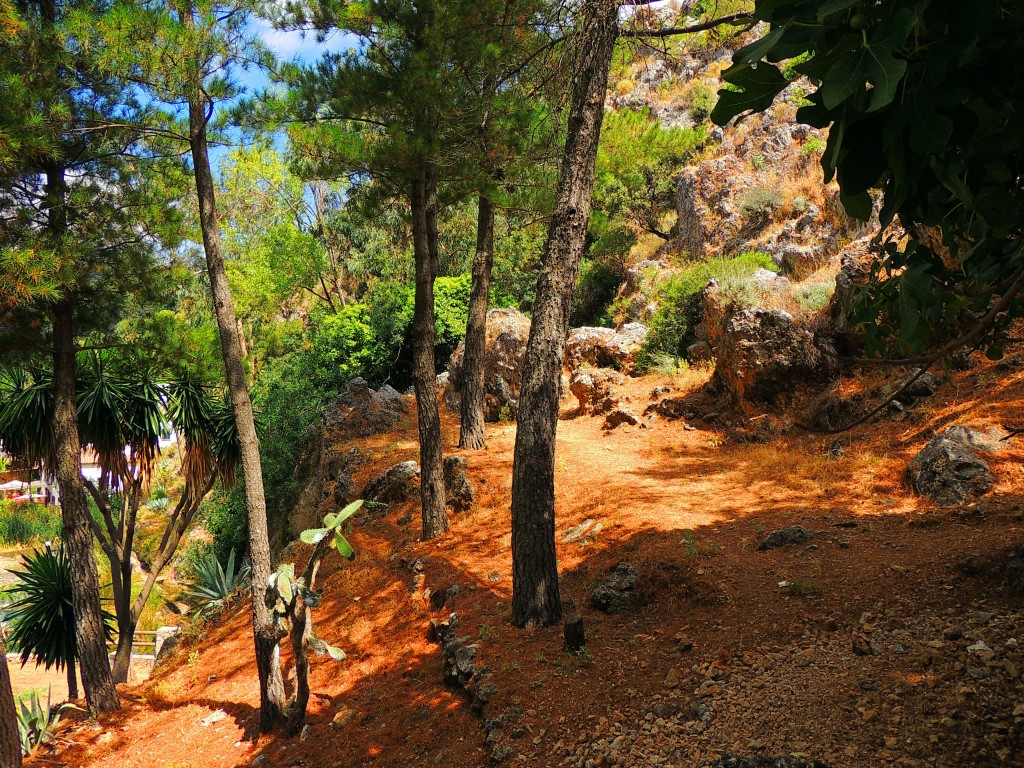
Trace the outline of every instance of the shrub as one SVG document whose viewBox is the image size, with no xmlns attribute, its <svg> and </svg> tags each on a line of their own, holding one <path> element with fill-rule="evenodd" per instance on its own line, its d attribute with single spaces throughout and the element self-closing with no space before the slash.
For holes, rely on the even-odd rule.
<svg viewBox="0 0 1024 768">
<path fill-rule="evenodd" d="M 231 549 L 226 566 L 221 564 L 213 552 L 198 560 L 195 566 L 195 579 L 187 584 L 185 594 L 191 598 L 197 609 L 196 616 L 206 618 L 223 610 L 230 602 L 236 590 L 248 579 L 250 572 L 248 564 L 244 563 L 236 570 L 235 563 L 235 550 Z"/>
<path fill-rule="evenodd" d="M 828 302 L 835 290 L 835 284 L 834 280 L 824 282 L 808 284 L 800 287 L 796 292 L 796 297 L 802 308 L 808 311 L 816 312 L 822 309 Z"/>
<path fill-rule="evenodd" d="M 748 222 L 757 225 L 762 225 L 772 218 L 776 212 L 783 206 L 785 202 L 782 192 L 776 188 L 767 186 L 758 186 L 750 189 L 741 196 L 739 203 L 742 214 Z"/>
<path fill-rule="evenodd" d="M 79 709 L 70 704 L 66 703 L 55 708 L 51 707 L 51 698 L 49 690 L 44 705 L 37 691 L 19 701 L 16 714 L 22 752 L 24 756 L 28 757 L 40 746 L 48 743 L 53 739 L 54 727 L 65 709 Z"/>
<path fill-rule="evenodd" d="M 72 597 L 72 573 L 67 555 L 62 548 L 55 550 L 48 547 L 22 556 L 22 569 L 12 572 L 18 579 L 11 591 L 14 602 L 4 609 L 4 619 L 12 626 L 7 639 L 12 649 L 21 655 L 22 664 L 32 660 L 48 669 L 54 666 L 60 671 L 77 660 L 77 652 Z M 102 613 L 108 640 L 112 635 L 112 616 L 106 612 Z"/>
<path fill-rule="evenodd" d="M 715 92 L 706 84 L 701 83 L 696 85 L 691 89 L 688 100 L 688 111 L 692 119 L 697 123 L 703 123 L 708 119 L 717 102 L 717 97 Z"/>
<path fill-rule="evenodd" d="M 213 537 L 212 549 L 215 557 L 225 563 L 231 551 L 244 551 L 248 544 L 248 521 L 243 489 L 240 483 L 228 491 L 218 488 L 211 496 L 204 501 L 199 514 L 206 529 Z"/>
<path fill-rule="evenodd" d="M 10 546 L 31 544 L 58 538 L 61 530 L 61 520 L 59 508 L 35 504 L 16 505 L 7 501 L 0 501 L 0 546 Z"/>
<path fill-rule="evenodd" d="M 637 363 L 643 370 L 652 370 L 669 359 L 683 357 L 687 347 L 695 341 L 694 331 L 701 318 L 700 294 L 711 279 L 717 279 L 727 300 L 734 304 L 748 304 L 754 297 L 747 295 L 751 289 L 749 277 L 759 269 L 777 271 L 778 267 L 767 253 L 759 252 L 748 252 L 732 258 L 719 258 L 692 264 L 680 273 L 660 283 L 656 296 L 658 308 L 649 325 L 649 333 Z"/>
</svg>

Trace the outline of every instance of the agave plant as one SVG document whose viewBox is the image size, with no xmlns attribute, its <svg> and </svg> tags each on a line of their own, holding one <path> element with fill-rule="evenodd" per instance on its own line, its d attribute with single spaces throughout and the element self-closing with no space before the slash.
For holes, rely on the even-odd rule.
<svg viewBox="0 0 1024 768">
<path fill-rule="evenodd" d="M 45 705 L 37 692 L 21 700 L 18 707 L 17 716 L 22 753 L 26 757 L 30 755 L 39 747 L 51 741 L 61 714 L 65 709 L 79 709 L 72 704 L 66 703 L 60 705 L 55 708 L 51 706 L 51 697 L 49 689 Z"/>
<path fill-rule="evenodd" d="M 191 597 L 197 608 L 197 615 L 201 617 L 212 615 L 225 609 L 236 589 L 248 580 L 250 572 L 249 564 L 243 562 L 236 572 L 235 565 L 235 552 L 233 548 L 229 555 L 226 567 L 222 565 L 214 553 L 209 552 L 194 564 L 195 580 L 186 584 L 186 594 Z"/>
</svg>

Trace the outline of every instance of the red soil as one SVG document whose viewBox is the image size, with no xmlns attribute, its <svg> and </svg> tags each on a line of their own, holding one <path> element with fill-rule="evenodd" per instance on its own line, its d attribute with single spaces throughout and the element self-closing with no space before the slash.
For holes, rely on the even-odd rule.
<svg viewBox="0 0 1024 768">
<path fill-rule="evenodd" d="M 490 425 L 487 452 L 466 454 L 478 497 L 473 511 L 454 517 L 451 532 L 436 542 L 418 542 L 414 506 L 361 516 L 350 539 L 359 555 L 351 564 L 328 558 L 323 569 L 324 602 L 316 613 L 317 634 L 349 653 L 343 664 L 318 659 L 313 666 L 308 738 L 256 737 L 258 694 L 248 614 L 242 605 L 180 649 L 174 661 L 143 685 L 121 689 L 126 708 L 116 715 L 67 729 L 65 746 L 38 764 L 121 768 L 247 766 L 262 753 L 268 766 L 483 766 L 489 764 L 480 724 L 460 697 L 442 685 L 440 653 L 426 638 L 429 619 L 460 613 L 461 633 L 480 640 L 480 659 L 493 669 L 499 689 L 491 713 L 516 713 L 525 735 L 513 743 L 521 766 L 559 765 L 552 744 L 572 742 L 604 716 L 658 699 L 667 673 L 679 662 L 679 633 L 695 644 L 682 669 L 684 684 L 692 685 L 695 667 L 753 650 L 787 648 L 821 635 L 826 617 L 848 632 L 865 612 L 936 613 L 983 605 L 1018 611 L 1022 602 L 994 584 L 961 576 L 954 565 L 968 553 L 993 561 L 1024 540 L 1020 502 L 1024 479 L 1021 450 L 1012 442 L 990 462 L 999 482 L 986 500 L 965 510 L 937 511 L 902 486 L 902 469 L 932 433 L 956 422 L 989 427 L 1012 421 L 1024 397 L 1024 374 L 981 363 L 916 408 L 908 420 L 879 420 L 844 437 L 841 457 L 825 456 L 834 439 L 793 430 L 764 444 L 737 442 L 724 427 L 661 420 L 649 429 L 625 426 L 605 433 L 597 417 L 566 418 L 559 425 L 557 454 L 558 548 L 564 594 L 584 610 L 590 657 L 563 655 L 560 629 L 520 630 L 510 627 L 511 572 L 509 502 L 515 425 Z M 851 719 L 850 683 L 822 671 L 807 691 L 797 691 L 771 730 L 740 711 L 729 735 L 703 745 L 705 755 L 756 739 L 769 752 L 788 753 L 802 728 L 808 751 L 824 751 L 833 765 L 918 764 L 957 765 L 956 748 L 930 747 L 924 729 L 907 748 L 879 757 L 884 724 Z M 651 604 L 633 613 L 608 616 L 586 608 L 589 591 L 608 569 L 626 559 L 648 575 Z M 393 434 L 358 443 L 376 456 L 358 480 L 417 454 L 414 418 Z M 822 532 L 815 547 L 753 552 L 767 531 L 798 523 Z M 404 563 L 424 558 L 427 589 L 462 588 L 448 608 L 435 614 Z M 686 381 L 645 378 L 627 384 L 635 409 L 642 410 L 654 385 L 666 383 L 695 391 L 701 376 L 690 374 Z M 604 526 L 590 544 L 563 543 L 562 533 L 590 517 Z M 812 583 L 815 594 L 793 598 L 777 586 L 786 579 Z M 446 445 L 457 442 L 457 421 L 445 416 Z M 343 727 L 331 723 L 342 708 L 353 713 Z M 219 709 L 228 716 L 205 727 L 200 722 Z M 286 556 L 302 562 L 303 546 L 294 544 Z M 907 676 L 896 667 L 873 671 L 875 675 Z M 411 510 L 415 523 L 401 528 L 396 521 Z"/>
</svg>

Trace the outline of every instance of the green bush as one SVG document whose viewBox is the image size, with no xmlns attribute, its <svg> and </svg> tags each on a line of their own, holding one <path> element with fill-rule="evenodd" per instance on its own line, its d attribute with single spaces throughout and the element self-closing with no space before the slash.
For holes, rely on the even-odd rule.
<svg viewBox="0 0 1024 768">
<path fill-rule="evenodd" d="M 796 297 L 802 308 L 812 312 L 816 312 L 822 309 L 828 302 L 835 290 L 835 283 L 833 279 L 822 283 L 813 283 L 802 286 L 796 291 Z"/>
<path fill-rule="evenodd" d="M 57 539 L 60 535 L 61 527 L 60 509 L 56 507 L 34 504 L 14 504 L 8 501 L 0 501 L 0 546 L 17 546 Z"/>
<path fill-rule="evenodd" d="M 218 489 L 203 502 L 199 515 L 206 529 L 213 536 L 213 551 L 218 560 L 226 562 L 230 552 L 237 550 L 244 553 L 248 545 L 248 521 L 242 484 L 240 481 L 235 487 L 229 490 Z"/>
<path fill-rule="evenodd" d="M 739 203 L 742 214 L 749 223 L 764 224 L 784 205 L 785 200 L 781 191 L 776 188 L 767 186 L 758 186 L 750 189 L 741 196 Z"/>
<path fill-rule="evenodd" d="M 708 119 L 717 102 L 717 96 L 714 90 L 706 84 L 698 84 L 692 88 L 689 95 L 688 104 L 688 111 L 692 119 L 697 123 L 703 123 Z"/>
<path fill-rule="evenodd" d="M 684 357 L 687 347 L 695 341 L 694 331 L 701 318 L 701 292 L 711 279 L 717 280 L 726 299 L 734 304 L 746 304 L 753 300 L 749 278 L 759 269 L 777 271 L 778 267 L 768 254 L 761 252 L 748 252 L 732 258 L 718 258 L 688 265 L 682 272 L 667 279 L 660 284 L 655 298 L 658 308 L 649 325 L 649 333 L 638 361 L 639 366 L 645 370 L 651 370 L 666 359 Z"/>
</svg>

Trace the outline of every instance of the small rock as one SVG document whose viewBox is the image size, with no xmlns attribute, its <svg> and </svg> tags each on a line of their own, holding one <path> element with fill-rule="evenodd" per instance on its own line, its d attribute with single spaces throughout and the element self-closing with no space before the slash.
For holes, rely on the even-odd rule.
<svg viewBox="0 0 1024 768">
<path fill-rule="evenodd" d="M 639 599 L 636 588 L 639 570 L 634 566 L 622 561 L 592 592 L 590 596 L 590 603 L 592 607 L 607 613 L 613 613 L 627 611 L 637 606 Z"/>
<path fill-rule="evenodd" d="M 815 533 L 798 524 L 781 530 L 771 532 L 756 549 L 761 552 L 794 544 L 803 544 L 810 540 L 814 537 Z"/>
<path fill-rule="evenodd" d="M 640 423 L 640 419 L 636 414 L 629 410 L 620 406 L 613 409 L 606 417 L 602 428 L 606 430 L 612 430 L 624 424 L 635 426 Z"/>
<path fill-rule="evenodd" d="M 679 674 L 677 669 L 674 666 L 668 673 L 664 681 L 664 687 L 671 689 L 677 687 L 679 683 Z"/>
<path fill-rule="evenodd" d="M 201 720 L 199 724 L 203 727 L 207 727 L 228 717 L 227 713 L 224 710 L 218 709 Z"/>
</svg>

